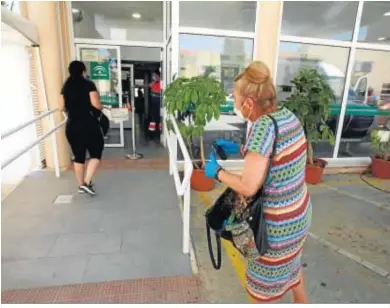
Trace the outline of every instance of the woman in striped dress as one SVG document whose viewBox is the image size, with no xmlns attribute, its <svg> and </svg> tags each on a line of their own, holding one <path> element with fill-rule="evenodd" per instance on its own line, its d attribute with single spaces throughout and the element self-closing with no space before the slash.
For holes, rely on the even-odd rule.
<svg viewBox="0 0 390 308">
<path fill-rule="evenodd" d="M 301 254 L 311 220 L 311 207 L 310 198 L 305 184 L 306 140 L 302 126 L 296 116 L 286 108 L 279 108 L 276 104 L 276 92 L 268 69 L 262 62 L 253 62 L 246 70 L 237 77 L 234 92 L 235 106 L 238 114 L 252 123 L 246 143 L 242 148 L 242 153 L 245 157 L 243 172 L 241 176 L 230 173 L 220 168 L 216 161 L 210 161 L 206 166 L 206 174 L 214 177 L 237 192 L 245 197 L 251 197 L 264 185 L 264 209 L 270 247 L 266 254 L 255 259 L 247 261 L 247 290 L 250 295 L 257 300 L 266 302 L 278 300 L 292 289 L 295 303 L 306 303 L 306 298 L 301 267 Z M 277 151 L 272 161 L 269 177 L 265 179 L 274 141 L 277 143 Z M 272 120 L 266 115 L 271 115 L 276 121 L 278 125 L 278 137 L 275 141 L 275 130 Z M 221 147 L 228 146 L 225 142 Z"/>
</svg>

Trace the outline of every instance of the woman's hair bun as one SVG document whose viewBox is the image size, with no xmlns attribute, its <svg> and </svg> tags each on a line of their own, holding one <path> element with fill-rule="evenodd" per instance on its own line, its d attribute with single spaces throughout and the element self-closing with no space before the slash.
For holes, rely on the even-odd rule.
<svg viewBox="0 0 390 308">
<path fill-rule="evenodd" d="M 270 72 L 267 66 L 262 62 L 258 61 L 254 61 L 246 68 L 245 73 L 245 77 L 250 83 L 259 84 L 267 83 L 270 79 Z"/>
</svg>

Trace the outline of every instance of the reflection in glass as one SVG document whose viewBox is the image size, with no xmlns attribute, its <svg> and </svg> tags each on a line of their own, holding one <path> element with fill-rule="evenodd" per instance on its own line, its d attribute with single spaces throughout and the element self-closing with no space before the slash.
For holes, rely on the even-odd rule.
<svg viewBox="0 0 390 308">
<path fill-rule="evenodd" d="M 360 41 L 376 43 L 383 44 L 390 44 L 390 1 L 365 1 L 363 8 L 363 12 L 359 32 L 358 40 Z"/>
<path fill-rule="evenodd" d="M 180 34 L 180 77 L 192 77 L 200 75 L 213 77 L 221 81 L 225 92 L 231 96 L 233 90 L 235 77 L 252 61 L 253 40 L 223 37 Z M 225 105 L 221 106 L 221 116 L 219 120 L 214 120 L 207 126 L 204 138 L 206 155 L 210 154 L 212 142 L 218 138 L 223 138 L 243 143 L 245 139 L 246 127 L 246 123 L 234 114 L 234 103 L 230 96 L 228 97 Z M 228 158 L 241 158 L 239 156 Z"/>
<path fill-rule="evenodd" d="M 315 69 L 325 76 L 335 95 L 335 100 L 332 106 L 332 113 L 327 124 L 331 127 L 332 131 L 336 134 L 338 118 L 340 111 L 344 87 L 347 62 L 349 52 L 349 48 L 334 47 L 306 44 L 281 42 L 280 46 L 277 73 L 277 79 L 276 83 L 278 94 L 278 100 L 283 101 L 292 93 L 292 87 L 291 80 L 298 74 L 301 69 Z M 331 157 L 333 154 L 333 146 L 326 142 L 313 145 L 316 156 L 321 157 Z"/>
<path fill-rule="evenodd" d="M 72 1 L 72 11 L 74 36 L 78 38 L 106 39 L 113 40 L 127 40 L 142 41 L 163 42 L 163 7 L 162 2 L 136 1 L 96 1 L 92 2 L 86 1 Z M 141 19 L 136 19 L 131 16 L 135 12 L 141 15 Z"/>
<path fill-rule="evenodd" d="M 179 10 L 180 26 L 195 27 L 215 29 L 226 30 L 230 30 L 251 32 L 255 32 L 256 6 L 256 1 L 181 1 L 180 3 Z"/>
<path fill-rule="evenodd" d="M 284 35 L 301 36 L 319 38 L 348 41 L 352 39 L 352 34 L 357 12 L 357 1 L 348 2 L 346 1 L 284 1 L 283 6 L 282 33 Z"/>
<path fill-rule="evenodd" d="M 345 119 L 347 123 L 344 127 L 339 153 L 339 157 L 347 157 L 351 156 L 358 157 L 364 157 L 371 156 L 373 152 L 370 146 L 369 133 L 373 128 L 390 129 L 390 52 L 358 49 L 355 56 L 354 68 L 351 79 L 350 91 L 353 94 L 355 105 L 347 105 L 347 107 Z"/>
<path fill-rule="evenodd" d="M 180 75 L 187 77 L 202 75 L 214 77 L 222 81 L 224 89 L 227 93 L 232 94 L 233 85 L 234 79 L 252 60 L 253 40 L 249 39 L 242 39 L 222 37 L 180 34 Z"/>
</svg>

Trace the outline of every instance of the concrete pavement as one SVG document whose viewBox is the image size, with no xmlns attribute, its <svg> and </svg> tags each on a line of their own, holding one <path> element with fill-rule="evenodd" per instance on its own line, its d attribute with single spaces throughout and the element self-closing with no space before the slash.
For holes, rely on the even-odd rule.
<svg viewBox="0 0 390 308">
<path fill-rule="evenodd" d="M 332 175 L 325 177 L 324 182 L 320 185 L 308 187 L 312 197 L 313 209 L 313 221 L 303 255 L 304 270 L 308 295 L 310 303 L 390 303 L 390 194 L 375 189 L 369 186 L 360 179 L 359 175 Z M 203 296 L 206 301 L 216 303 L 247 303 L 251 301 L 244 290 L 245 278 L 245 262 L 228 243 L 223 243 L 223 265 L 221 271 L 215 271 L 212 267 L 209 257 L 204 226 L 204 211 L 222 191 L 223 187 L 218 187 L 214 191 L 207 193 L 199 193 L 193 192 L 192 201 L 192 233 L 195 252 L 197 257 L 202 287 Z M 390 190 L 390 181 L 367 178 L 370 183 L 385 190 Z M 289 303 L 292 299 L 290 293 L 280 302 Z"/>
</svg>

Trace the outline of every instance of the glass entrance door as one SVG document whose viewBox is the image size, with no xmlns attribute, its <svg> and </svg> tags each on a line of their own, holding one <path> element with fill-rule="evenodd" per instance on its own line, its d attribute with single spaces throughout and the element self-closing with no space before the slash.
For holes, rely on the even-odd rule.
<svg viewBox="0 0 390 308">
<path fill-rule="evenodd" d="M 87 78 L 94 82 L 99 92 L 101 102 L 104 107 L 109 109 L 114 108 L 119 108 L 123 107 L 122 92 L 121 63 L 120 46 L 80 44 L 76 44 L 76 50 L 77 58 L 84 63 L 87 69 Z M 124 122 L 116 123 L 110 121 L 110 128 L 105 138 L 105 147 L 124 147 Z"/>
</svg>

